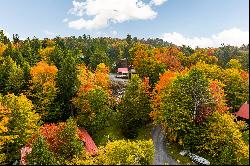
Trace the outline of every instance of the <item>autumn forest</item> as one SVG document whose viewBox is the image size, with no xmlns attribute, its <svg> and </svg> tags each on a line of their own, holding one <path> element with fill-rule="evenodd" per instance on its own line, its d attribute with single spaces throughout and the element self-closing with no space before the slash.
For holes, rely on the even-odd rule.
<svg viewBox="0 0 250 166">
<path fill-rule="evenodd" d="M 194 164 L 191 160 L 183 157 L 176 158 L 181 150 L 187 150 L 206 159 L 212 164 L 218 165 L 225 164 L 233 165 L 249 164 L 249 119 L 240 118 L 236 114 L 244 103 L 249 102 L 249 44 L 239 47 L 222 44 L 219 48 L 193 48 L 184 45 L 178 46 L 160 39 L 139 39 L 128 34 L 124 39 L 105 37 L 94 38 L 88 35 L 39 39 L 35 37 L 21 40 L 16 33 L 11 40 L 0 30 L 0 164 L 47 165 L 114 165 L 118 164 L 131 165 L 150 165 L 154 163 L 155 145 L 152 139 L 151 132 L 155 126 L 162 126 L 165 134 L 164 138 L 174 150 L 179 151 L 171 157 L 181 164 Z M 112 80 L 110 74 L 116 74 L 119 68 L 128 68 L 128 76 L 122 81 Z M 91 145 L 87 140 L 86 132 L 92 140 Z M 115 92 L 123 90 L 119 95 Z"/>
</svg>

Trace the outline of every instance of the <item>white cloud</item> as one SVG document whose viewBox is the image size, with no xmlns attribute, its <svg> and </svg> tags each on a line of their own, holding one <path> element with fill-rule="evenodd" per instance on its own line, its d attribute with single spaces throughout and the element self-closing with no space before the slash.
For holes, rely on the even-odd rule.
<svg viewBox="0 0 250 166">
<path fill-rule="evenodd" d="M 47 30 L 44 31 L 44 32 L 47 37 L 51 37 L 55 35 L 56 34 Z"/>
<path fill-rule="evenodd" d="M 81 1 L 73 0 L 73 8 L 69 10 L 69 13 L 82 17 L 79 19 L 67 22 L 70 28 L 78 29 L 79 30 L 84 28 L 89 30 L 94 29 L 98 29 L 106 27 L 111 23 L 120 23 L 131 20 L 142 20 L 153 19 L 158 15 L 152 8 L 152 3 L 155 5 L 159 5 L 163 4 L 166 0 L 155 0 L 149 3 L 145 3 L 141 0 L 89 0 Z M 91 19 L 86 19 L 81 16 L 93 17 Z"/>
<path fill-rule="evenodd" d="M 68 18 L 64 18 L 63 21 L 65 23 L 69 21 L 69 19 Z"/>
<path fill-rule="evenodd" d="M 82 17 L 84 13 L 84 9 L 85 3 L 80 1 L 73 0 L 72 4 L 73 2 L 73 8 L 70 9 L 68 13 L 76 15 L 81 17 L 81 15 Z"/>
<path fill-rule="evenodd" d="M 170 33 L 164 33 L 162 37 L 161 38 L 166 41 L 171 42 L 174 44 L 181 46 L 182 45 L 188 45 L 193 48 L 194 48 L 197 46 L 202 48 L 207 47 L 219 47 L 223 42 L 225 45 L 230 44 L 228 45 L 240 46 L 243 44 L 248 44 L 249 42 L 249 31 L 243 31 L 237 28 L 233 28 L 231 29 L 223 30 L 223 31 L 213 35 L 210 37 L 194 37 L 192 38 L 183 36 L 182 34 L 176 32 Z"/>
<path fill-rule="evenodd" d="M 161 5 L 168 0 L 151 0 L 151 3 L 157 6 Z"/>
</svg>

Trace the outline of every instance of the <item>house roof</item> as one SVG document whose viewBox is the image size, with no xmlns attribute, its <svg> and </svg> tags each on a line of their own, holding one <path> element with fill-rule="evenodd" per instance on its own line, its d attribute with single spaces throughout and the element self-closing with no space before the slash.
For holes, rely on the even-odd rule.
<svg viewBox="0 0 250 166">
<path fill-rule="evenodd" d="M 245 103 L 240 107 L 240 108 L 238 112 L 235 113 L 235 115 L 246 119 L 249 119 L 249 104 Z"/>
<path fill-rule="evenodd" d="M 118 68 L 118 72 L 123 72 L 124 73 L 128 72 L 128 68 Z"/>
<path fill-rule="evenodd" d="M 92 155 L 93 155 L 97 154 L 97 150 L 98 150 L 96 145 L 95 144 L 93 140 L 86 130 L 82 128 L 78 128 L 78 132 L 79 138 L 85 142 L 85 150 L 91 154 Z"/>
</svg>

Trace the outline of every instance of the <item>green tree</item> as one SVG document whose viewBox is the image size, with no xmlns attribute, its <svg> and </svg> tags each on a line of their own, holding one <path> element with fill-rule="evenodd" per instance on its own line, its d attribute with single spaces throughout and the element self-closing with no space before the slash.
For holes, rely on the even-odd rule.
<svg viewBox="0 0 250 166">
<path fill-rule="evenodd" d="M 80 139 L 78 136 L 77 131 L 77 126 L 73 119 L 73 118 L 70 117 L 67 121 L 64 129 L 58 133 L 59 141 L 60 139 L 60 144 L 58 148 L 58 152 L 60 155 L 61 158 L 62 156 L 65 160 L 69 160 L 76 156 L 80 155 L 83 151 L 84 144 Z"/>
<path fill-rule="evenodd" d="M 151 111 L 150 102 L 150 98 L 148 93 L 148 87 L 146 87 L 146 83 L 142 82 L 140 78 L 136 75 L 133 75 L 132 79 L 131 80 L 127 86 L 125 91 L 125 95 L 123 96 L 119 105 L 119 109 L 121 114 L 121 125 L 125 136 L 134 138 L 137 134 L 136 130 L 143 125 L 150 121 L 149 112 Z"/>
<path fill-rule="evenodd" d="M 7 94 L 7 92 L 12 93 L 18 94 L 22 91 L 24 84 L 25 83 L 23 70 L 9 57 L 0 57 L 0 91 L 5 94 Z"/>
<path fill-rule="evenodd" d="M 59 164 L 56 159 L 53 153 L 49 150 L 49 146 L 47 145 L 44 137 L 43 136 L 39 136 L 39 137 L 35 139 L 31 146 L 32 151 L 31 152 L 31 153 L 27 155 L 27 160 L 29 165 L 57 165 Z"/>
</svg>

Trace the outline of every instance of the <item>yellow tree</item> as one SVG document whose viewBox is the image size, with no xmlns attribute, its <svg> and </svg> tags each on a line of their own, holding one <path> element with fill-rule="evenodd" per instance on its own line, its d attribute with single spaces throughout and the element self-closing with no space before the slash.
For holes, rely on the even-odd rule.
<svg viewBox="0 0 250 166">
<path fill-rule="evenodd" d="M 9 121 L 9 117 L 7 115 L 11 113 L 11 111 L 9 109 L 2 105 L 1 101 L 0 103 L 0 164 L 4 164 L 5 159 L 6 161 L 6 157 L 5 153 L 2 152 L 3 147 L 5 144 L 13 139 L 13 137 L 9 135 L 6 135 L 6 134 L 8 130 L 8 129 L 7 125 Z"/>
<path fill-rule="evenodd" d="M 106 65 L 102 63 L 97 66 L 97 68 L 94 73 L 87 69 L 83 64 L 78 67 L 78 78 L 81 84 L 76 97 L 72 99 L 73 104 L 78 108 L 78 124 L 81 126 L 86 128 L 89 132 L 94 133 L 102 129 L 108 121 L 109 115 L 111 110 L 110 108 L 112 104 L 111 95 L 110 97 L 111 92 L 109 89 L 110 84 L 109 73 L 109 69 L 105 66 Z"/>
<path fill-rule="evenodd" d="M 30 73 L 32 77 L 31 84 L 32 82 L 31 90 L 32 92 L 31 97 L 32 97 L 37 109 L 43 116 L 47 114 L 48 113 L 50 104 L 52 104 L 56 96 L 57 90 L 56 85 L 56 81 L 55 81 L 58 70 L 55 65 L 48 65 L 45 61 L 41 61 L 31 68 Z"/>
<path fill-rule="evenodd" d="M 8 164 L 20 159 L 20 148 L 24 146 L 31 137 L 38 129 L 38 121 L 40 120 L 40 116 L 33 111 L 33 105 L 31 101 L 27 99 L 25 95 L 21 94 L 20 96 L 16 96 L 13 94 L 9 94 L 5 96 L 0 96 L 0 133 L 0 140 L 2 148 L 1 152 L 6 154 L 6 163 Z"/>
</svg>

